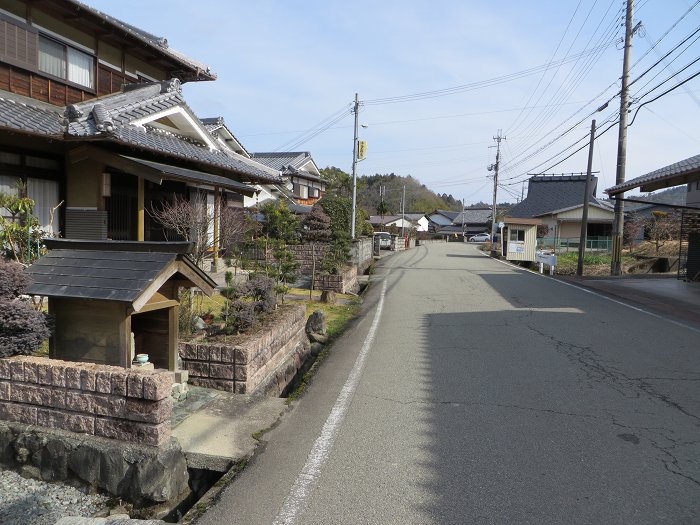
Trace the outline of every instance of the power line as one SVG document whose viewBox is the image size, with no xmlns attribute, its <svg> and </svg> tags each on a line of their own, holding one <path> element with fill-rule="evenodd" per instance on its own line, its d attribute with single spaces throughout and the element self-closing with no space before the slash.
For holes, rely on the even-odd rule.
<svg viewBox="0 0 700 525">
<path fill-rule="evenodd" d="M 325 131 L 351 113 L 350 105 L 345 105 L 342 108 L 320 122 L 300 135 L 291 139 L 272 151 L 279 151 L 284 149 L 291 150 L 307 142 L 316 136 Z"/>
<path fill-rule="evenodd" d="M 398 96 L 375 99 L 371 99 L 364 101 L 364 105 L 377 105 L 399 103 L 417 100 L 440 97 L 483 88 L 508 82 L 529 76 L 535 74 L 543 69 L 557 66 L 561 63 L 566 63 L 571 62 L 582 56 L 594 53 L 599 49 L 590 49 L 551 64 L 546 64 L 502 76 L 458 86 L 443 89 Z M 614 42 L 609 42 L 600 47 L 607 48 L 611 46 Z"/>
<path fill-rule="evenodd" d="M 574 12 L 571 16 L 557 45 L 548 63 L 548 67 L 552 63 L 570 27 L 581 4 L 581 0 L 579 1 L 575 8 Z M 542 82 L 548 69 L 545 69 L 539 79 L 536 86 L 532 91 L 525 105 L 526 106 L 529 104 Z M 516 123 L 525 110 L 523 108 L 513 121 L 507 130 L 509 134 L 513 130 Z"/>
</svg>

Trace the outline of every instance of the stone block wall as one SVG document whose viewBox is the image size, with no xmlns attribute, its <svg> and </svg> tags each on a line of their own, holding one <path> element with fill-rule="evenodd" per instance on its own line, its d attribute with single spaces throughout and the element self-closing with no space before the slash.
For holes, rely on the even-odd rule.
<svg viewBox="0 0 700 525">
<path fill-rule="evenodd" d="M 313 262 L 314 256 L 316 263 L 316 272 L 320 271 L 321 267 L 321 262 L 330 247 L 328 244 L 322 244 L 314 243 L 312 252 L 312 244 L 288 245 L 288 249 L 294 254 L 295 259 L 299 264 L 299 271 L 301 275 L 309 276 L 312 274 Z"/>
<path fill-rule="evenodd" d="M 305 306 L 284 307 L 274 325 L 261 330 L 235 345 L 201 342 L 179 342 L 179 353 L 185 368 L 189 374 L 189 384 L 230 392 L 249 394 L 261 391 L 271 393 L 269 383 L 278 381 L 280 368 L 288 369 L 290 360 L 301 367 L 301 357 L 305 354 L 304 349 L 308 344 L 305 331 Z M 281 389 L 274 394 L 281 394 Z"/>
<path fill-rule="evenodd" d="M 172 406 L 171 389 L 174 376 L 168 372 L 148 370 L 130 370 L 112 366 L 70 362 L 37 357 L 18 356 L 0 359 L 0 420 L 20 423 L 125 441 L 132 443 L 155 446 L 161 445 L 170 439 Z"/>
<path fill-rule="evenodd" d="M 354 265 L 345 269 L 338 275 L 321 274 L 316 276 L 314 287 L 316 289 L 333 291 L 337 293 L 348 293 L 346 292 L 356 293 L 359 288 L 358 279 L 357 281 L 358 268 Z"/>
<path fill-rule="evenodd" d="M 368 267 L 373 263 L 373 241 L 372 237 L 363 237 L 353 241 L 351 249 L 351 262 L 358 267 L 358 273 L 364 273 Z"/>
</svg>

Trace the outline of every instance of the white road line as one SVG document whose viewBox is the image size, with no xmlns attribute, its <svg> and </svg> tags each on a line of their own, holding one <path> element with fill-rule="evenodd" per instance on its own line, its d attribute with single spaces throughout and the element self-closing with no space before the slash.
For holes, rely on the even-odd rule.
<svg viewBox="0 0 700 525">
<path fill-rule="evenodd" d="M 320 475 L 322 467 L 330 455 L 336 436 L 343 422 L 359 383 L 366 359 L 375 337 L 382 313 L 387 284 L 387 279 L 384 280 L 374 318 L 361 350 L 349 375 L 325 423 L 308 456 L 305 464 L 298 476 L 273 524 L 274 525 L 290 525 L 294 524 L 298 516 L 305 506 L 314 489 Z"/>
<path fill-rule="evenodd" d="M 680 327 L 688 329 L 692 331 L 700 333 L 700 329 L 694 327 L 667 317 L 616 299 L 610 297 L 590 289 L 559 279 L 552 279 L 545 275 L 529 271 L 521 268 L 508 262 L 497 259 L 492 259 L 500 263 L 508 266 L 522 273 L 542 278 L 549 279 L 554 282 L 574 288 L 581 291 L 598 297 L 614 303 L 653 317 L 673 324 Z"/>
</svg>

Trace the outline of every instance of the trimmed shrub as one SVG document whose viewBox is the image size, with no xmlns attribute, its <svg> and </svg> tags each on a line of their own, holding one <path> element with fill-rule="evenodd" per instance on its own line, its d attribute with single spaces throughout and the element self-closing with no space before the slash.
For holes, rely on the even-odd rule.
<svg viewBox="0 0 700 525">
<path fill-rule="evenodd" d="M 20 354 L 29 355 L 36 353 L 43 343 L 50 335 L 49 324 L 47 316 L 33 308 L 29 303 L 17 299 L 25 289 L 29 281 L 20 264 L 8 262 L 0 258 L 0 357 L 7 357 Z"/>
<path fill-rule="evenodd" d="M 221 292 L 228 300 L 220 315 L 225 319 L 224 333 L 230 334 L 243 332 L 255 326 L 260 315 L 273 311 L 276 307 L 276 297 L 274 281 L 262 274 L 257 274 L 245 283 L 237 286 L 229 286 Z"/>
<path fill-rule="evenodd" d="M 5 260 L 0 257 L 0 300 L 11 300 L 21 295 L 29 284 L 29 276 L 23 272 L 24 268 L 21 264 Z"/>
<path fill-rule="evenodd" d="M 46 317 L 42 313 L 35 310 L 28 304 L 17 300 L 12 301 L 0 300 L 0 357 L 9 357 L 15 355 L 32 355 L 40 348 L 44 340 L 48 338 L 50 334 Z"/>
</svg>

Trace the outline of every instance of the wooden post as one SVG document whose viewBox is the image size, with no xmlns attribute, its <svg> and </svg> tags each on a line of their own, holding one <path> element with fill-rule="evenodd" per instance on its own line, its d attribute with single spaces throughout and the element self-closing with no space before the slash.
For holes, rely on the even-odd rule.
<svg viewBox="0 0 700 525">
<path fill-rule="evenodd" d="M 213 246 L 213 253 L 214 271 L 218 271 L 219 245 L 220 239 L 219 234 L 219 230 L 221 207 L 221 196 L 219 187 L 214 187 L 214 203 Z"/>
<path fill-rule="evenodd" d="M 145 189 L 144 178 L 140 176 L 138 178 L 137 210 L 137 241 L 145 241 L 145 213 L 144 215 Z"/>
<path fill-rule="evenodd" d="M 131 315 L 126 315 L 125 319 L 119 324 L 119 336 L 120 358 L 120 365 L 126 369 L 131 367 Z"/>
<path fill-rule="evenodd" d="M 178 344 L 179 316 L 179 306 L 175 306 L 168 309 L 169 319 L 168 362 L 168 367 L 169 371 L 177 371 L 177 365 Z"/>
</svg>

